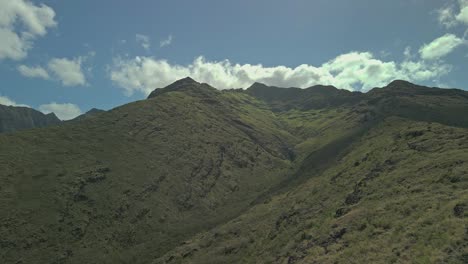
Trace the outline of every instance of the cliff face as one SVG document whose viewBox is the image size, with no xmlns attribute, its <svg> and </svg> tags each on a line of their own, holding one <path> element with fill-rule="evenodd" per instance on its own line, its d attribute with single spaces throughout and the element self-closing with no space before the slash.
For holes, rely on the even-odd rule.
<svg viewBox="0 0 468 264">
<path fill-rule="evenodd" d="M 20 107 L 8 106 L 0 105 L 0 133 L 9 132 L 14 132 L 14 131 L 27 129 L 40 127 L 44 127 L 52 125 L 60 124 L 62 122 L 52 113 L 46 115 L 40 112 L 31 108 L 24 107 Z"/>
</svg>

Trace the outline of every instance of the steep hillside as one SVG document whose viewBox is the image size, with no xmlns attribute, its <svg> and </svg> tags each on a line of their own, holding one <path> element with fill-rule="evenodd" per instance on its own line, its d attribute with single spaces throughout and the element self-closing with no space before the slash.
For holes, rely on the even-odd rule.
<svg viewBox="0 0 468 264">
<path fill-rule="evenodd" d="M 352 150 L 340 158 L 340 162 L 323 173 L 303 172 L 309 178 L 305 183 L 252 208 L 241 216 L 221 226 L 200 234 L 158 259 L 153 263 L 465 263 L 468 258 L 468 234 L 466 230 L 468 211 L 468 135 L 467 130 L 435 124 L 416 122 L 390 117 L 353 144 Z"/>
<path fill-rule="evenodd" d="M 451 126 L 468 127 L 468 115 L 464 114 L 468 112 L 468 92 L 457 89 L 445 89 L 431 88 L 417 85 L 404 81 L 394 81 L 387 86 L 381 89 L 374 89 L 366 94 L 367 103 L 377 109 L 378 112 L 386 116 L 393 115 L 420 121 L 437 122 Z"/>
<path fill-rule="evenodd" d="M 45 129 L 21 132 L 0 136 L 0 178 L 1 184 L 0 197 L 5 207 L 0 214 L 0 225 L 2 244 L 1 259 L 8 263 L 36 261 L 40 263 L 58 262 L 75 263 L 98 263 L 109 262 L 146 263 L 196 232 L 204 230 L 238 215 L 262 192 L 286 178 L 292 171 L 293 151 L 290 146 L 297 138 L 280 129 L 280 124 L 261 103 L 245 95 L 225 95 L 206 85 L 190 83 L 187 92 L 172 91 L 150 99 L 129 104 L 86 120 Z"/>
<path fill-rule="evenodd" d="M 463 109 L 468 109 L 467 92 L 422 87 L 400 81 L 365 94 L 348 92 L 328 86 L 316 86 L 306 89 L 268 87 L 257 83 L 246 90 L 219 90 L 186 78 L 151 93 L 149 98 L 59 126 L 0 135 L 0 199 L 4 207 L 0 212 L 0 259 L 4 263 L 347 263 L 386 263 L 390 261 L 408 263 L 462 263 L 466 260 L 467 164 L 468 134 Z"/>
<path fill-rule="evenodd" d="M 62 122 L 52 113 L 46 115 L 36 110 L 26 107 L 20 107 L 8 106 L 0 105 L 0 133 L 9 132 L 13 132 L 19 130 L 42 127 L 58 124 Z"/>
</svg>

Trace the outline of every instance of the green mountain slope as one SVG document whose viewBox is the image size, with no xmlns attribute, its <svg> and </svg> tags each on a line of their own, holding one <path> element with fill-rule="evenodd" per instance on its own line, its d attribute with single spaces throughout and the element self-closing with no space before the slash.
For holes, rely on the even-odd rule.
<svg viewBox="0 0 468 264">
<path fill-rule="evenodd" d="M 468 132 L 464 129 L 454 128 L 432 123 L 413 122 L 403 119 L 389 118 L 353 144 L 351 151 L 341 158 L 338 164 L 319 174 L 303 172 L 309 178 L 305 183 L 252 208 L 241 216 L 221 226 L 200 234 L 158 259 L 153 263 L 467 263 L 468 235 L 466 231 L 468 191 Z"/>
<path fill-rule="evenodd" d="M 2 259 L 8 262 L 35 260 L 42 263 L 67 261 L 71 263 L 114 262 L 144 262 L 170 248 L 182 239 L 233 217 L 246 208 L 264 189 L 274 185 L 289 175 L 291 168 L 289 142 L 296 139 L 279 128 L 268 112 L 255 105 L 261 103 L 245 95 L 223 95 L 213 88 L 192 84 L 193 91 L 167 93 L 152 99 L 132 103 L 83 121 L 46 129 L 21 132 L 0 136 L 0 179 L 2 183 L 0 198 L 6 207 L 1 214 Z"/>
<path fill-rule="evenodd" d="M 267 87 L 258 83 L 246 90 L 219 91 L 208 85 L 186 78 L 152 93 L 148 99 L 128 104 L 76 122 L 69 122 L 59 126 L 0 135 L 0 199 L 4 207 L 0 212 L 0 260 L 5 263 L 198 263 L 348 263 L 345 259 L 355 259 L 355 263 L 395 261 L 413 263 L 441 262 L 462 263 L 466 257 L 466 173 L 467 123 L 462 110 L 468 107 L 467 92 L 426 88 L 400 81 L 393 82 L 387 87 L 364 94 L 347 92 L 331 87 L 317 86 L 305 89 Z M 372 253 L 377 249 L 385 246 L 381 253 Z M 429 110 L 440 115 L 426 115 Z"/>
<path fill-rule="evenodd" d="M 101 114 L 102 113 L 106 111 L 104 110 L 93 108 L 91 109 L 85 113 L 81 115 L 80 115 L 73 119 L 68 121 L 81 121 L 89 118 L 93 118 L 97 115 Z"/>
</svg>

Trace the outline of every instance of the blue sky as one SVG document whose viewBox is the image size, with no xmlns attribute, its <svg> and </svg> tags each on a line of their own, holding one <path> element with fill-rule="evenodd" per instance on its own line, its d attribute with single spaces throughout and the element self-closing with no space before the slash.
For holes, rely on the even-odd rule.
<svg viewBox="0 0 468 264">
<path fill-rule="evenodd" d="M 380 87 L 395 79 L 406 79 L 423 85 L 468 89 L 468 76 L 466 68 L 468 60 L 467 30 L 468 26 L 468 0 L 424 0 L 400 1 L 350 0 L 286 1 L 270 0 L 230 1 L 218 0 L 184 1 L 180 0 L 164 1 L 82 0 L 78 1 L 64 0 L 0 0 L 0 104 L 25 105 L 47 112 L 54 111 L 61 119 L 69 119 L 94 107 L 106 110 L 125 103 L 145 98 L 149 92 L 188 75 L 201 82 L 207 82 L 218 88 L 245 88 L 257 80 L 270 85 L 306 87 L 316 84 L 331 84 L 344 89 L 366 91 L 373 87 Z"/>
</svg>

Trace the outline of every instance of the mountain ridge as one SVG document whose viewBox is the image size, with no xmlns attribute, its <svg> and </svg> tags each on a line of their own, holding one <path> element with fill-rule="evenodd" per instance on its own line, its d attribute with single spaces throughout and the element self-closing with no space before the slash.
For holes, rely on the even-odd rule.
<svg viewBox="0 0 468 264">
<path fill-rule="evenodd" d="M 0 133 L 11 132 L 27 129 L 45 127 L 47 126 L 60 124 L 61 122 L 54 113 L 44 114 L 38 111 L 28 107 L 10 106 L 0 105 Z"/>
<path fill-rule="evenodd" d="M 105 112 L 106 111 L 101 109 L 95 108 L 93 108 L 91 109 L 85 113 L 78 116 L 68 121 L 68 122 L 73 121 L 71 122 L 81 121 L 85 119 L 91 118 L 95 117 L 95 116 Z"/>
</svg>

